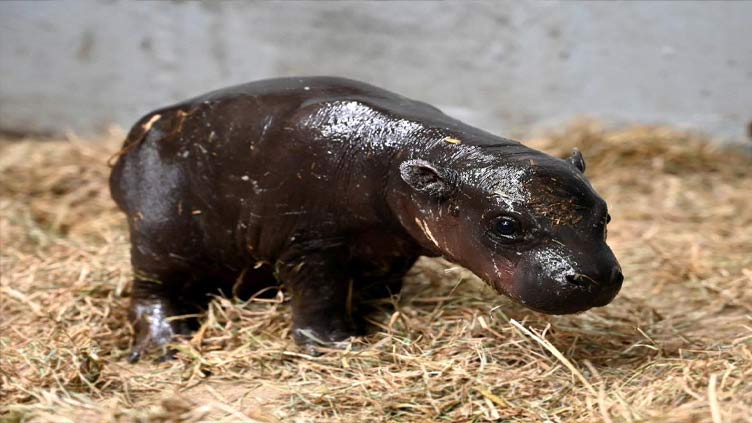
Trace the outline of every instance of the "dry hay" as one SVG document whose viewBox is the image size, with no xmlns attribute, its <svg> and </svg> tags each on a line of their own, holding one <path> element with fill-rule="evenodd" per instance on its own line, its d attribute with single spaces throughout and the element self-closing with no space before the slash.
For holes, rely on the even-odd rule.
<svg viewBox="0 0 752 423">
<path fill-rule="evenodd" d="M 116 150 L 122 134 L 115 131 L 106 141 L 88 142 L 80 140 L 0 142 L 0 209 L 2 292 L 0 332 L 0 421 L 151 421 L 155 422 L 232 421 L 554 421 L 752 422 L 752 208 L 752 160 L 736 151 L 714 149 L 698 137 L 662 128 L 637 127 L 608 132 L 587 121 L 530 144 L 563 156 L 575 145 L 585 153 L 590 177 L 611 206 L 610 242 L 622 264 L 627 282 L 613 305 L 574 316 L 552 317 L 529 312 L 498 297 L 465 271 L 440 261 L 423 260 L 412 272 L 395 313 L 385 307 L 375 321 L 383 330 L 357 343 L 358 351 L 332 352 L 317 358 L 301 355 L 289 339 L 289 307 L 282 298 L 245 304 L 219 298 L 211 304 L 201 331 L 192 340 L 179 343 L 177 360 L 126 365 L 130 329 L 124 324 L 130 273 L 123 216 L 117 212 L 106 190 L 106 158 Z"/>
</svg>

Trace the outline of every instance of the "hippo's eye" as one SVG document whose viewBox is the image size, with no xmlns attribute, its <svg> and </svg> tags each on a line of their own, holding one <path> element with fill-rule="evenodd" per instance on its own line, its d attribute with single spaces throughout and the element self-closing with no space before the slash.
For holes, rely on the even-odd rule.
<svg viewBox="0 0 752 423">
<path fill-rule="evenodd" d="M 494 228 L 494 232 L 502 238 L 508 240 L 512 240 L 516 238 L 520 233 L 520 225 L 518 220 L 513 217 L 509 216 L 502 216 L 495 221 Z"/>
</svg>

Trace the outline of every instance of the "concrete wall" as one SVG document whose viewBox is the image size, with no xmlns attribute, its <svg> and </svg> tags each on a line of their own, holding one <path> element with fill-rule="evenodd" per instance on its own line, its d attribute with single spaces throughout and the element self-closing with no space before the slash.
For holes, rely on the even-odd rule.
<svg viewBox="0 0 752 423">
<path fill-rule="evenodd" d="M 5 131 L 58 132 L 68 129 L 89 133 L 112 121 L 127 127 L 149 109 L 226 85 L 274 76 L 327 74 L 357 78 L 436 105 L 463 120 L 498 133 L 515 134 L 585 114 L 617 122 L 665 123 L 700 129 L 725 138 L 743 140 L 752 115 L 752 2 L 705 3 L 661 2 L 484 2 L 418 3 L 302 2 L 266 3 L 234 2 L 179 2 L 72 1 L 66 2 L 0 2 L 0 129 Z"/>
</svg>

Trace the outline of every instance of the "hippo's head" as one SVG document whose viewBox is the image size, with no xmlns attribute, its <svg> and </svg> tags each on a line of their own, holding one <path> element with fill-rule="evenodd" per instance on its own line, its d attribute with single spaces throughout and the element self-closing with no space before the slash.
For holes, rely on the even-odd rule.
<svg viewBox="0 0 752 423">
<path fill-rule="evenodd" d="M 619 264 L 606 242 L 606 226 L 610 219 L 605 201 L 596 193 L 584 175 L 585 163 L 576 149 L 568 160 L 557 159 L 526 148 L 482 148 L 467 146 L 466 152 L 454 155 L 451 161 L 440 164 L 421 159 L 406 160 L 400 164 L 401 192 L 407 193 L 401 207 L 407 216 L 402 216 L 403 224 L 424 247 L 468 268 L 498 291 L 534 310 L 551 314 L 573 313 L 608 304 L 620 290 L 623 278 Z"/>
</svg>

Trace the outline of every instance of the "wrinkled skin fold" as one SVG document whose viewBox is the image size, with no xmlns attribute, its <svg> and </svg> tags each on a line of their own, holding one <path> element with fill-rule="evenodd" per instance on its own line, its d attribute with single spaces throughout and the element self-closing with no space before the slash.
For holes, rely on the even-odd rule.
<svg viewBox="0 0 752 423">
<path fill-rule="evenodd" d="M 130 318 L 135 332 L 132 362 L 151 349 L 163 349 L 176 335 L 189 333 L 196 325 L 194 314 L 206 306 L 211 294 L 246 296 L 270 286 L 282 285 L 292 294 L 293 338 L 311 353 L 319 345 L 335 345 L 363 332 L 360 303 L 400 293 L 402 278 L 419 256 L 443 256 L 473 271 L 497 291 L 537 311 L 556 314 L 577 312 L 609 303 L 619 291 L 623 279 L 616 259 L 606 243 L 607 206 L 584 177 L 585 161 L 577 150 L 565 161 L 461 123 L 433 107 L 360 82 L 338 78 L 314 77 L 265 80 L 223 89 L 149 113 L 133 126 L 113 167 L 110 182 L 112 196 L 128 218 L 134 279 Z"/>
</svg>

